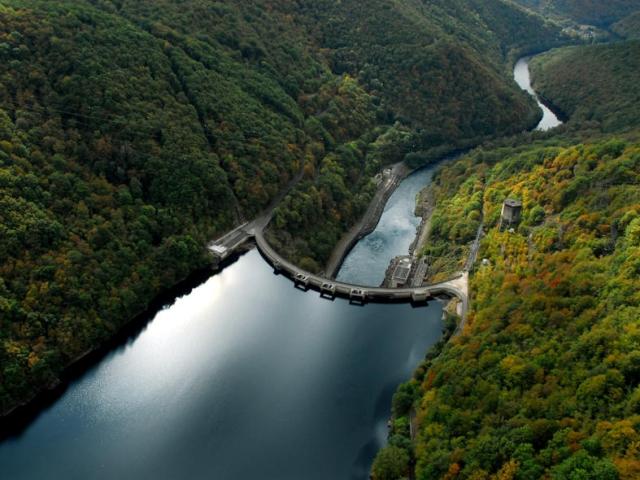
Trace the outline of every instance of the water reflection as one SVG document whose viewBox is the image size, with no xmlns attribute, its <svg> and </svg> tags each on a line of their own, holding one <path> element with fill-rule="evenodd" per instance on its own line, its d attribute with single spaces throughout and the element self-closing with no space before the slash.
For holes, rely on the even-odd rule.
<svg viewBox="0 0 640 480">
<path fill-rule="evenodd" d="M 368 305 L 362 309 L 341 301 L 329 302 L 312 293 L 294 289 L 288 279 L 275 275 L 254 250 L 159 313 L 136 338 L 117 349 L 70 386 L 63 396 L 17 437 L 0 444 L 1 478 L 20 479 L 66 478 L 73 479 L 211 479 L 366 479 L 375 450 L 383 443 L 391 396 L 397 384 L 409 377 L 427 348 L 441 335 L 441 306 L 436 303 L 419 309 L 406 305 Z"/>
<path fill-rule="evenodd" d="M 514 77 L 517 84 L 524 90 L 533 96 L 543 113 L 543 117 L 535 129 L 541 131 L 546 131 L 556 127 L 563 123 L 547 106 L 543 104 L 539 97 L 532 87 L 529 65 L 531 57 L 524 57 L 517 61 L 514 70 Z"/>
</svg>

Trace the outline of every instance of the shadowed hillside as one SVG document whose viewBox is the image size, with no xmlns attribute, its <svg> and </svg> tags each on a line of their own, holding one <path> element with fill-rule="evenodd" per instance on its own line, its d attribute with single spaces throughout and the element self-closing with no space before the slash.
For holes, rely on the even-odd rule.
<svg viewBox="0 0 640 480">
<path fill-rule="evenodd" d="M 567 17 L 577 22 L 589 24 L 604 27 L 608 26 L 634 12 L 640 10 L 640 4 L 635 0 L 611 0 L 607 1 L 593 0 L 516 0 L 517 2 L 547 16 Z"/>
<path fill-rule="evenodd" d="M 593 128 L 608 132 L 623 131 L 637 128 L 640 124 L 640 110 L 638 106 L 640 99 L 640 41 L 630 41 L 615 44 L 578 47 L 569 47 L 552 51 L 535 58 L 531 66 L 534 88 L 571 119 L 569 124 L 578 128 Z"/>
<path fill-rule="evenodd" d="M 624 18 L 612 26 L 612 30 L 619 35 L 625 38 L 632 39 L 640 39 L 640 10 Z"/>
</svg>

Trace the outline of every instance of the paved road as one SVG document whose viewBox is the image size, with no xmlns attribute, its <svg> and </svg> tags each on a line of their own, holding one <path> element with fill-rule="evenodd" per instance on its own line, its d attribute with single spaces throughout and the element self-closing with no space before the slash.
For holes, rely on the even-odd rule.
<svg viewBox="0 0 640 480">
<path fill-rule="evenodd" d="M 480 245 L 480 241 L 482 237 L 484 224 L 481 222 L 478 228 L 476 237 L 471 247 L 470 252 L 465 265 L 465 271 L 471 271 L 476 261 Z"/>
</svg>

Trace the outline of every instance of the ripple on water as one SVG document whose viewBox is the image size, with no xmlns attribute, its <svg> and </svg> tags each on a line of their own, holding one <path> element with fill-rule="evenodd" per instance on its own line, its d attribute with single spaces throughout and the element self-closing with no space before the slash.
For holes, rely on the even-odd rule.
<svg viewBox="0 0 640 480">
<path fill-rule="evenodd" d="M 325 301 L 317 293 L 297 291 L 285 276 L 276 276 L 255 249 L 160 312 L 137 336 L 116 349 L 69 387 L 63 396 L 33 422 L 21 436 L 0 444 L 1 477 L 13 480 L 39 480 L 45 478 L 137 479 L 270 478 L 281 480 L 365 479 L 377 450 L 384 442 L 393 391 L 399 383 L 409 378 L 420 360 L 407 364 L 408 352 L 424 352 L 440 337 L 442 306 L 435 302 L 416 309 L 407 304 L 370 304 L 363 307 L 350 306 L 347 300 Z"/>
<path fill-rule="evenodd" d="M 350 283 L 372 286 L 379 286 L 384 279 L 385 272 L 390 262 L 394 257 L 407 254 L 410 246 L 416 235 L 416 229 L 420 223 L 421 219 L 415 216 L 415 199 L 419 192 L 430 183 L 437 165 L 418 170 L 402 181 L 389 200 L 375 230 L 355 245 L 345 259 L 337 276 L 339 280 Z"/>
</svg>

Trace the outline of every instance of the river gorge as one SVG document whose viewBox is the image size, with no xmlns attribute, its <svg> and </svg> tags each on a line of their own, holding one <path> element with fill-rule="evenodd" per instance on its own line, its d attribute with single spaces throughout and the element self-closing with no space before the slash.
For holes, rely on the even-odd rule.
<svg viewBox="0 0 640 480">
<path fill-rule="evenodd" d="M 376 451 L 385 443 L 392 395 L 398 384 L 408 379 L 427 351 L 441 336 L 443 305 L 437 301 L 416 308 L 408 304 L 368 304 L 360 307 L 340 299 L 329 301 L 313 293 L 295 289 L 288 278 L 276 274 L 254 249 L 156 313 L 144 329 L 110 352 L 106 357 L 75 380 L 55 403 L 41 412 L 22 432 L 0 443 L 0 463 L 3 477 L 17 480 L 50 478 L 135 479 L 215 478 L 226 479 L 263 478 L 285 479 L 366 479 Z M 421 220 L 413 215 L 416 194 L 431 181 L 435 167 L 424 168 L 406 178 L 389 200 L 376 230 L 358 243 L 345 260 L 337 278 L 354 283 L 379 285 L 391 258 L 407 252 Z M 516 64 L 515 76 L 521 87 L 531 92 L 526 58 Z M 544 118 L 539 129 L 555 127 L 553 114 L 543 106 Z"/>
</svg>

